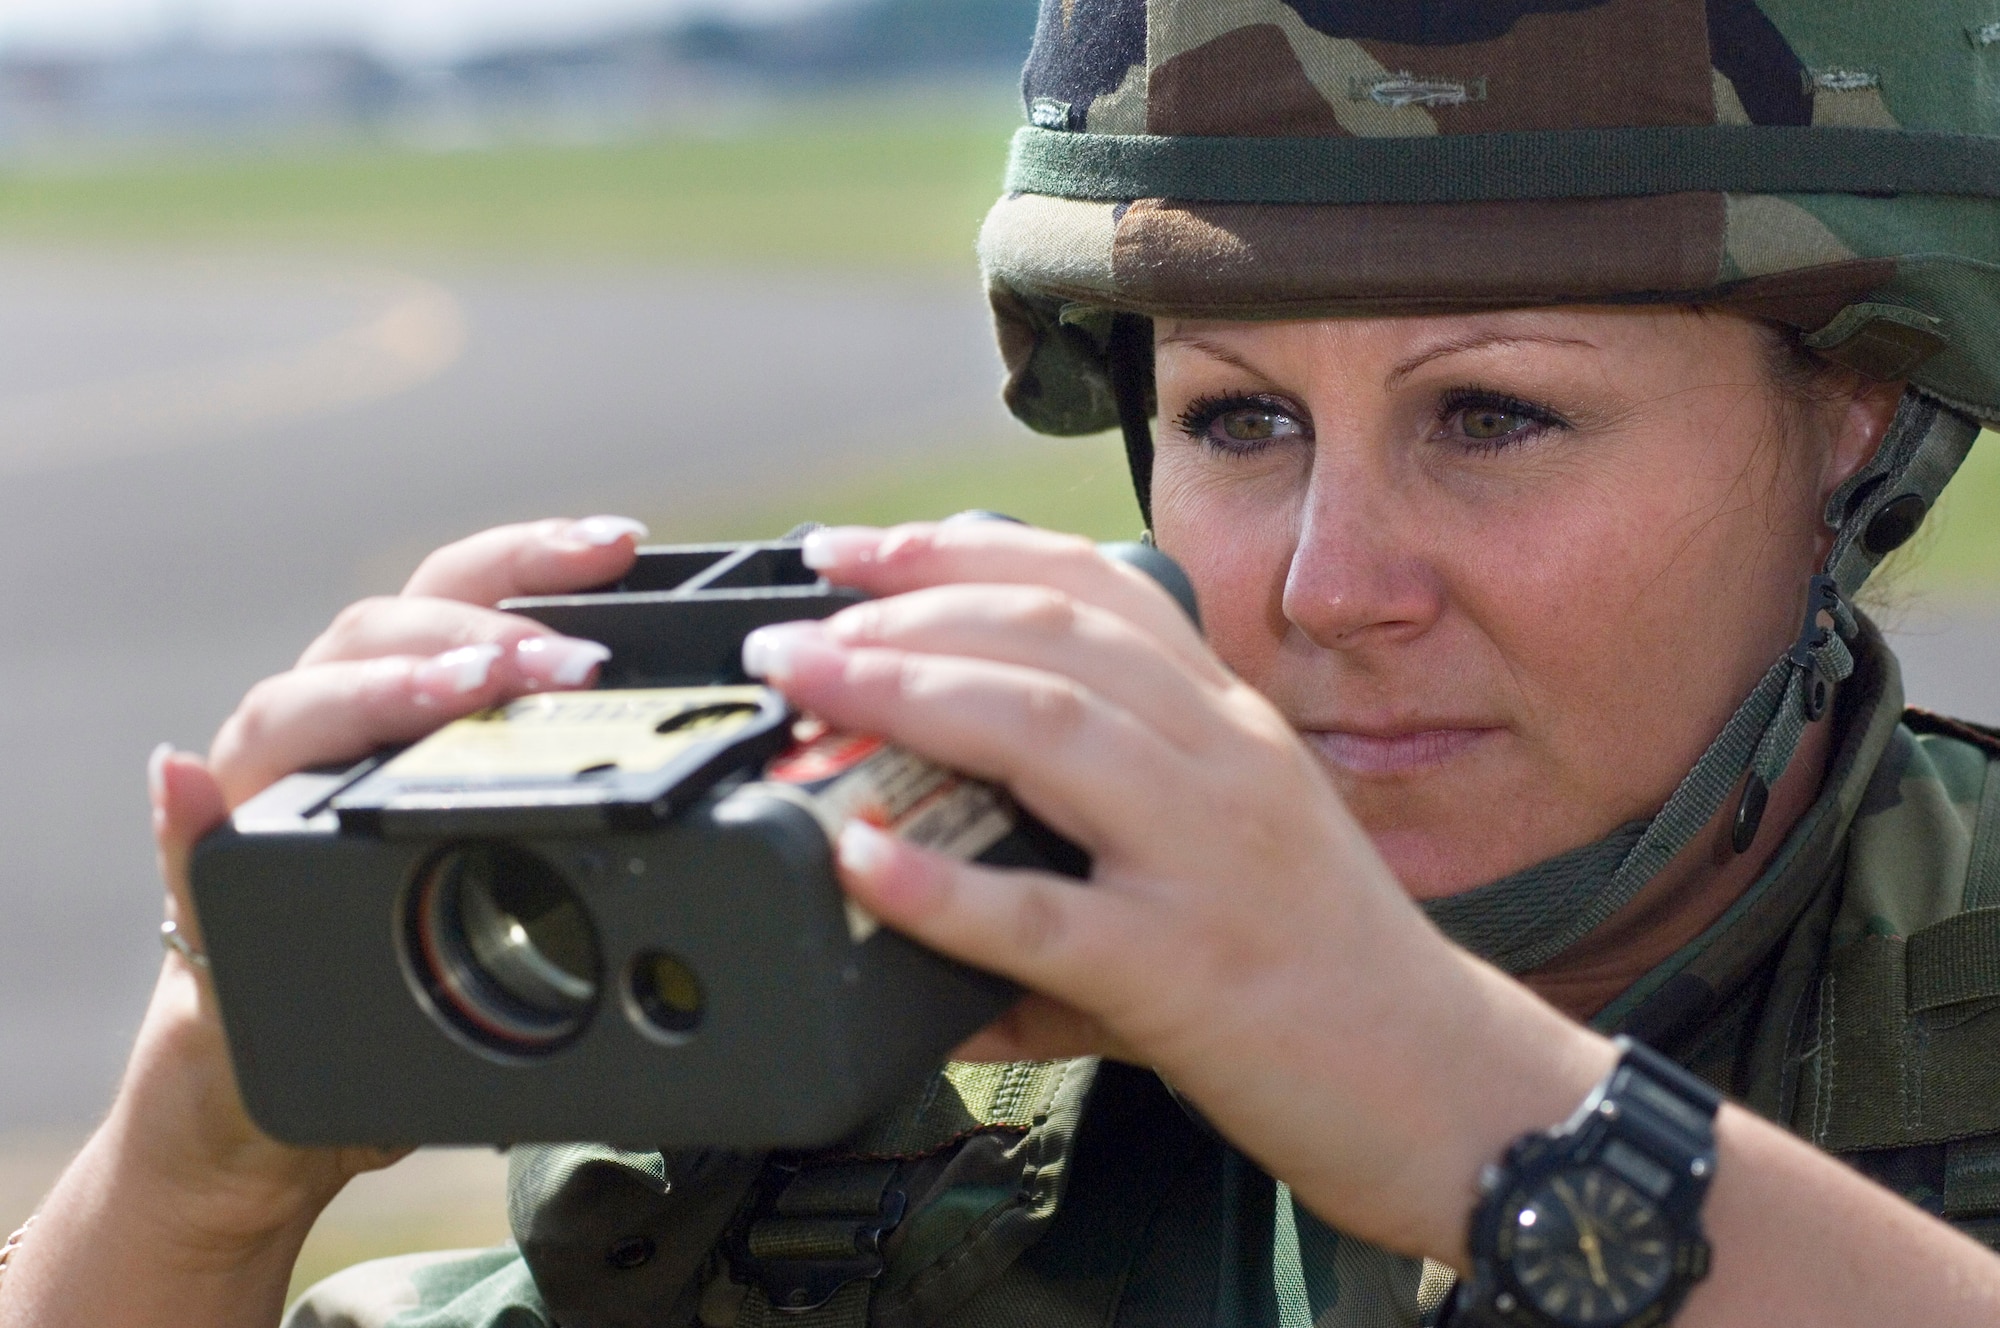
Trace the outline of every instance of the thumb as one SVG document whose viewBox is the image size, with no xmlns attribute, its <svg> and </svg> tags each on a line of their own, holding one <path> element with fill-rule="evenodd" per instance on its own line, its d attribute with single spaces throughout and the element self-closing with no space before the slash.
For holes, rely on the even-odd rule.
<svg viewBox="0 0 2000 1328">
<path fill-rule="evenodd" d="M 165 744 L 154 751 L 149 762 L 148 777 L 154 833 L 161 873 L 167 889 L 166 913 L 189 943 L 199 949 L 203 943 L 190 891 L 189 866 L 196 843 L 228 819 L 228 808 L 222 789 L 201 759 Z"/>
</svg>

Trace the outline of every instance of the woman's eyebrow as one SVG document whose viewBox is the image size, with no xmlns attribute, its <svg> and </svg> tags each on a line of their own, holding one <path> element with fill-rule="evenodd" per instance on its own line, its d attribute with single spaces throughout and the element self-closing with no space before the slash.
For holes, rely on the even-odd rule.
<svg viewBox="0 0 2000 1328">
<path fill-rule="evenodd" d="M 1503 346 L 1530 344 L 1597 350 L 1595 345 L 1587 340 L 1540 334 L 1491 332 L 1471 335 L 1450 340 L 1428 348 L 1397 364 L 1385 378 L 1385 386 L 1393 389 L 1423 366 L 1439 359 L 1472 351 Z"/>
<path fill-rule="evenodd" d="M 1176 345 L 1188 347 L 1260 379 L 1266 377 L 1257 367 L 1225 345 L 1207 339 L 1196 334 L 1176 332 L 1158 339 L 1156 346 Z"/>
</svg>

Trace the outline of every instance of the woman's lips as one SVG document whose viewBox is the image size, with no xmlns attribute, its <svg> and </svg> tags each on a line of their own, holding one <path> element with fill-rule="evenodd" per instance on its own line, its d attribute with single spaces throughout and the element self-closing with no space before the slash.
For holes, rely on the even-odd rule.
<svg viewBox="0 0 2000 1328">
<path fill-rule="evenodd" d="M 1306 730 L 1301 735 L 1326 762 L 1340 770 L 1357 775 L 1381 775 L 1405 773 L 1443 764 L 1498 733 L 1496 728 L 1447 727 L 1380 736 L 1340 730 Z"/>
</svg>

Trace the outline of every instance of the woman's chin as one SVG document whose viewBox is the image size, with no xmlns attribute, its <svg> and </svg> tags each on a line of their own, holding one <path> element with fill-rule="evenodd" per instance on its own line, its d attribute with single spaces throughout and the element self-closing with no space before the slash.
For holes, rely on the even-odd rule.
<svg viewBox="0 0 2000 1328">
<path fill-rule="evenodd" d="M 1542 822 L 1531 806 L 1507 806 L 1500 798 L 1489 796 L 1475 800 L 1456 799 L 1456 807 L 1481 806 L 1480 814 L 1433 807 L 1418 820 L 1409 805 L 1354 806 L 1355 814 L 1380 856 L 1409 896 L 1421 901 L 1465 893 L 1531 867 L 1609 831 L 1593 831 L 1584 826 Z"/>
<path fill-rule="evenodd" d="M 1461 894 L 1506 874 L 1506 869 L 1492 870 L 1486 854 L 1476 853 L 1462 837 L 1436 830 L 1396 829 L 1369 833 L 1382 859 L 1411 898 L 1421 901 Z"/>
</svg>

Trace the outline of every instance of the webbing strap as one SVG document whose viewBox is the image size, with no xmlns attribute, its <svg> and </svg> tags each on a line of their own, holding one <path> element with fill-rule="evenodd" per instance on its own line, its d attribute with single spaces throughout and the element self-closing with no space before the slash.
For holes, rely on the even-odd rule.
<svg viewBox="0 0 2000 1328">
<path fill-rule="evenodd" d="M 1962 908 L 1970 910 L 2000 905 L 2000 761 L 1989 760 L 1983 781 L 1981 799 L 1972 839 Z"/>
<path fill-rule="evenodd" d="M 1961 913 L 1915 933 L 1907 942 L 1906 983 L 1908 1009 L 1916 1013 L 1958 1003 L 2000 996 L 2000 908 L 1983 908 Z"/>
<path fill-rule="evenodd" d="M 1054 1092 L 1075 1067 L 1071 1061 L 982 1064 L 953 1062 L 920 1093 L 908 1098 L 870 1124 L 841 1150 L 848 1157 L 914 1158 L 933 1153 L 980 1129 L 1029 1130 L 1049 1107 Z"/>
<path fill-rule="evenodd" d="M 1820 1023 L 1821 1045 L 1809 1127 L 1815 1142 L 1832 1152 L 1851 1152 L 1945 1142 L 2000 1133 L 2000 1062 L 1992 1056 L 1992 1002 L 2000 999 L 2000 906 L 1961 913 L 1903 937 L 1870 934 L 1833 953 L 1823 980 Z"/>
<path fill-rule="evenodd" d="M 1676 126 L 1389 137 L 1276 137 L 1113 135 L 1024 128 L 1015 135 L 1006 181 L 1007 191 L 1109 201 L 1152 199 L 1241 204 L 1414 204 L 1655 196 L 1685 192 L 1923 195 L 2000 198 L 2000 138 L 1890 129 L 1777 126 Z"/>
<path fill-rule="evenodd" d="M 1949 1219 L 1962 1218 L 2000 1213 L 2000 1138 L 1988 1137 L 1955 1141 L 1946 1146 L 1943 1215 Z"/>
<path fill-rule="evenodd" d="M 1278 1310 L 1278 1328 L 1313 1328 L 1315 1318 L 1306 1284 L 1298 1226 L 1298 1212 L 1289 1185 L 1281 1181 L 1276 1183 L 1272 1253 L 1273 1281 Z"/>
</svg>

